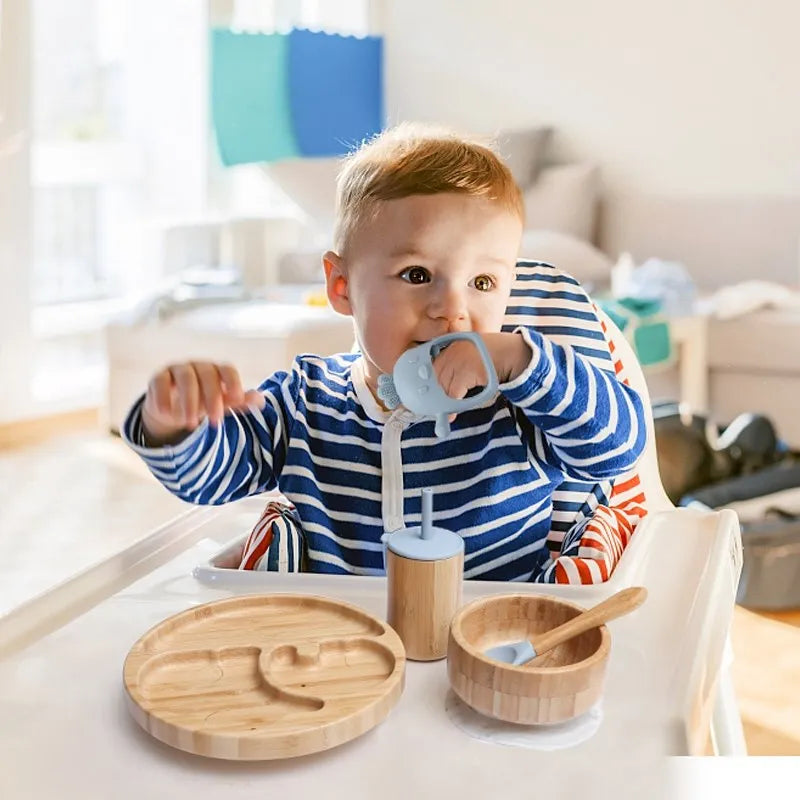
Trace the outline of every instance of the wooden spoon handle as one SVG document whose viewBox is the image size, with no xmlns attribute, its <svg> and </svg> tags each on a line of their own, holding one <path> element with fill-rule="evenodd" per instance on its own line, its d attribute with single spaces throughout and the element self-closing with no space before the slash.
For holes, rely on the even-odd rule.
<svg viewBox="0 0 800 800">
<path fill-rule="evenodd" d="M 647 597 L 647 590 L 643 587 L 632 587 L 622 590 L 563 624 L 531 639 L 531 643 L 538 655 L 575 636 L 611 620 L 626 614 L 640 606 Z"/>
</svg>

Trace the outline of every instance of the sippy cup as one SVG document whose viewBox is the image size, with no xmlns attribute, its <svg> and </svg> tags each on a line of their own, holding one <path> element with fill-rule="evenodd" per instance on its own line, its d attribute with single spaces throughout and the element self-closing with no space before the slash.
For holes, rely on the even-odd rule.
<svg viewBox="0 0 800 800">
<path fill-rule="evenodd" d="M 422 525 L 384 534 L 387 580 L 387 621 L 400 637 L 405 647 L 407 657 L 412 660 L 425 661 L 441 659 L 446 655 L 450 622 L 461 603 L 464 555 L 464 540 L 455 533 L 432 525 L 433 489 L 422 489 Z"/>
</svg>

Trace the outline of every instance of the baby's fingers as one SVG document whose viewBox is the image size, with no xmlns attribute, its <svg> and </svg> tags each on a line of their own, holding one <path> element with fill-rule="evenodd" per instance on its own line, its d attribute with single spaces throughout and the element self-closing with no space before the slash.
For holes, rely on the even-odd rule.
<svg viewBox="0 0 800 800">
<path fill-rule="evenodd" d="M 228 364 L 222 364 L 217 367 L 223 386 L 223 397 L 226 408 L 237 408 L 245 405 L 245 395 L 238 371 L 232 366 Z"/>
<path fill-rule="evenodd" d="M 471 387 L 465 379 L 464 373 L 457 361 L 452 358 L 448 359 L 441 357 L 434 362 L 434 367 L 438 381 L 440 385 L 447 395 L 455 399 L 459 399 L 463 398 Z"/>
<path fill-rule="evenodd" d="M 174 382 L 177 394 L 177 410 L 180 416 L 180 422 L 190 430 L 196 428 L 199 423 L 200 403 L 200 388 L 198 377 L 192 364 L 182 364 L 169 368 Z"/>
<path fill-rule="evenodd" d="M 205 410 L 210 424 L 216 424 L 223 418 L 225 407 L 221 377 L 216 364 L 205 362 L 194 362 L 193 366 L 199 383 L 201 407 Z"/>
<path fill-rule="evenodd" d="M 226 410 L 230 408 L 239 409 L 244 409 L 249 406 L 263 409 L 266 402 L 262 393 L 256 390 L 244 391 L 238 371 L 232 365 L 218 365 L 219 372 L 223 383 L 223 397 Z"/>
<path fill-rule="evenodd" d="M 160 419 L 171 419 L 176 415 L 173 406 L 173 379 L 169 369 L 164 369 L 159 372 L 150 380 L 145 401 L 145 406 Z"/>
</svg>

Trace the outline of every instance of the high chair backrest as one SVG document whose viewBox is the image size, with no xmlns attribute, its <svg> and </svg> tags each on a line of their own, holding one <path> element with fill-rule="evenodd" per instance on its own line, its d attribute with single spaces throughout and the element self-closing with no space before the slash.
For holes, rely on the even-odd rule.
<svg viewBox="0 0 800 800">
<path fill-rule="evenodd" d="M 503 327 L 504 332 L 521 327 L 531 327 L 560 345 L 568 346 L 599 368 L 615 374 L 638 391 L 643 401 L 647 439 L 643 456 L 633 470 L 612 480 L 581 481 L 566 479 L 553 491 L 551 525 L 545 544 L 552 561 L 531 579 L 549 583 L 596 583 L 607 579 L 644 514 L 672 507 L 660 482 L 656 455 L 654 430 L 648 392 L 641 368 L 630 346 L 620 332 L 592 301 L 578 282 L 569 275 L 544 262 L 519 260 Z"/>
<path fill-rule="evenodd" d="M 638 465 L 639 475 L 648 503 L 649 512 L 653 512 L 675 508 L 663 488 L 660 476 L 657 455 L 653 416 L 649 392 L 641 366 L 629 342 L 615 324 L 601 309 L 597 308 L 598 316 L 606 328 L 608 340 L 613 343 L 614 355 L 621 363 L 630 386 L 636 390 L 641 397 L 644 408 L 647 431 L 646 446 Z"/>
</svg>

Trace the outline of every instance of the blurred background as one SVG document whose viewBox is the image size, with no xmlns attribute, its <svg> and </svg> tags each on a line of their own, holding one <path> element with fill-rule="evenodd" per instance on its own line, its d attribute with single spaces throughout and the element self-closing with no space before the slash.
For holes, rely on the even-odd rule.
<svg viewBox="0 0 800 800">
<path fill-rule="evenodd" d="M 250 385 L 288 364 L 297 352 L 349 350 L 351 323 L 325 307 L 319 256 L 330 244 L 335 176 L 340 155 L 373 131 L 363 119 L 435 121 L 493 139 L 523 189 L 527 211 L 522 255 L 552 262 L 576 275 L 606 307 L 638 352 L 654 400 L 663 400 L 674 431 L 691 432 L 703 458 L 735 454 L 718 436 L 740 414 L 760 415 L 772 425 L 775 454 L 800 451 L 800 105 L 798 101 L 800 6 L 793 0 L 676 0 L 670 4 L 631 0 L 493 0 L 403 0 L 0 0 L 0 615 L 127 546 L 186 509 L 163 491 L 115 435 L 126 411 L 157 367 L 181 358 L 215 358 L 234 362 Z M 741 603 L 734 618 L 735 677 L 750 753 L 800 755 L 800 702 L 795 685 L 800 663 L 800 537 L 794 535 L 784 593 L 771 609 Z M 333 116 L 328 149 L 276 139 L 280 102 L 291 104 L 296 138 L 302 133 L 294 87 L 283 97 L 283 73 L 253 78 L 246 35 L 287 36 L 300 28 L 310 31 L 342 59 L 310 58 L 307 79 L 320 94 L 302 109 L 306 133 Z M 661 448 L 662 474 L 675 478 L 675 502 L 686 492 L 689 457 L 677 438 Z M 800 525 L 800 479 L 781 498 L 783 511 Z M 232 34 L 230 51 L 215 50 L 214 30 Z M 263 134 L 247 137 L 250 123 L 263 126 Z"/>
</svg>

